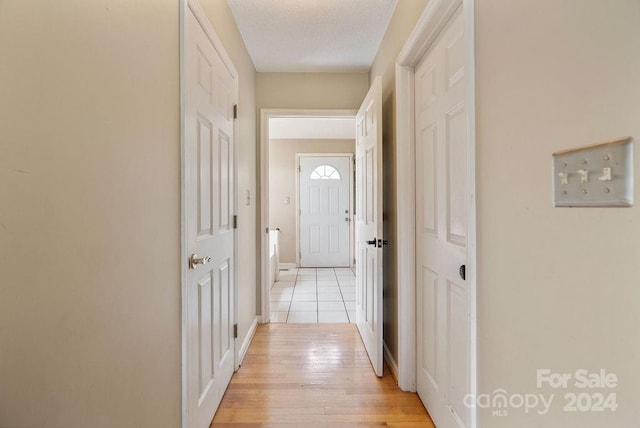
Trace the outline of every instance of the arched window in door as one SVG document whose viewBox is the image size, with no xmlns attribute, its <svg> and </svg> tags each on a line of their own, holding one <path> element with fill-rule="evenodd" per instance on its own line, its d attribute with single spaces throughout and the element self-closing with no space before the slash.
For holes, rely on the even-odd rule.
<svg viewBox="0 0 640 428">
<path fill-rule="evenodd" d="M 341 176 L 339 172 L 333 166 L 329 165 L 320 165 L 314 169 L 310 176 L 310 179 L 314 180 L 318 179 L 322 179 L 341 180 Z"/>
</svg>

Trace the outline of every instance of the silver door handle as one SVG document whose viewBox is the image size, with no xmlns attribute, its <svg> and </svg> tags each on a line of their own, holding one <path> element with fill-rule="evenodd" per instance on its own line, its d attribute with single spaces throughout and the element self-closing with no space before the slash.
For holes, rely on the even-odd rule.
<svg viewBox="0 0 640 428">
<path fill-rule="evenodd" d="M 194 253 L 190 256 L 189 261 L 189 267 L 190 269 L 194 269 L 200 264 L 204 265 L 210 262 L 211 262 L 211 257 L 208 256 L 204 257 L 198 257 L 198 255 Z"/>
</svg>

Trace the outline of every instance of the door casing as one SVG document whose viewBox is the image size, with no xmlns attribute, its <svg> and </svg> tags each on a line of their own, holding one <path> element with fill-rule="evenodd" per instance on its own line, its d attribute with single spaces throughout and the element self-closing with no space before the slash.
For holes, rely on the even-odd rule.
<svg viewBox="0 0 640 428">
<path fill-rule="evenodd" d="M 477 349 L 476 294 L 477 290 L 476 263 L 476 206 L 475 165 L 476 161 L 475 114 L 475 71 L 474 0 L 432 0 L 426 7 L 396 60 L 396 109 L 397 131 L 396 135 L 397 153 L 396 160 L 397 182 L 397 207 L 397 274 L 399 314 L 398 323 L 398 386 L 405 391 L 416 391 L 416 279 L 415 275 L 416 263 L 415 241 L 416 223 L 416 209 L 414 197 L 416 189 L 414 121 L 415 114 L 414 101 L 414 70 L 458 8 L 462 5 L 465 24 L 465 40 L 467 51 L 465 63 L 467 91 L 467 129 L 469 141 L 467 154 L 468 182 L 468 254 L 466 274 L 469 287 L 470 333 L 468 338 L 470 353 L 470 394 L 477 394 Z M 470 426 L 477 426 L 477 412 L 472 408 Z"/>
<path fill-rule="evenodd" d="M 355 118 L 357 110 L 341 109 L 272 109 L 266 108 L 260 110 L 260 227 L 258 231 L 258 237 L 260 252 L 258 261 L 261 280 L 259 293 L 260 299 L 258 304 L 260 311 L 260 323 L 268 323 L 270 319 L 269 285 L 269 241 L 268 237 L 269 219 L 269 120 L 273 118 L 289 118 L 293 117 L 312 118 L 322 117 L 327 118 Z"/>
</svg>

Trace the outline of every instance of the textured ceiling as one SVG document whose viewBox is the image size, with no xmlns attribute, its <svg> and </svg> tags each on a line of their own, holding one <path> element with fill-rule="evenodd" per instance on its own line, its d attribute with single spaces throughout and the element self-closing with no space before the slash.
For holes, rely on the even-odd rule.
<svg viewBox="0 0 640 428">
<path fill-rule="evenodd" d="M 396 4 L 397 0 L 228 0 L 231 9 L 250 55 L 258 72 L 367 72 L 370 68 Z"/>
</svg>

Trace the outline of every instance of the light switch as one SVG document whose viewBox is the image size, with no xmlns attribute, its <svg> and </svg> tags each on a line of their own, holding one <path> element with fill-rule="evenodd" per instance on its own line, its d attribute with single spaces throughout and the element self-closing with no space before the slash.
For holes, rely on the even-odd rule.
<svg viewBox="0 0 640 428">
<path fill-rule="evenodd" d="M 285 196 L 284 199 L 284 204 L 286 205 L 290 205 L 291 200 L 289 196 Z"/>
<path fill-rule="evenodd" d="M 607 142 L 559 152 L 553 154 L 554 207 L 592 207 L 596 206 L 619 207 L 633 206 L 633 142 L 630 136 Z"/>
<path fill-rule="evenodd" d="M 580 177 L 580 181 L 583 185 L 584 184 L 589 182 L 589 171 L 584 169 L 577 170 Z"/>
<path fill-rule="evenodd" d="M 612 180 L 611 169 L 610 167 L 607 167 L 603 168 L 603 175 L 599 177 L 599 180 L 602 181 L 610 181 Z"/>
<path fill-rule="evenodd" d="M 560 178 L 561 180 L 561 184 L 564 185 L 568 185 L 568 173 L 564 172 L 561 172 L 557 174 Z"/>
</svg>

